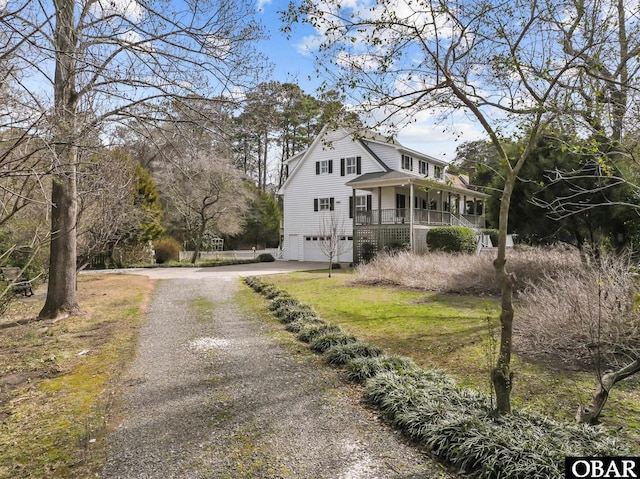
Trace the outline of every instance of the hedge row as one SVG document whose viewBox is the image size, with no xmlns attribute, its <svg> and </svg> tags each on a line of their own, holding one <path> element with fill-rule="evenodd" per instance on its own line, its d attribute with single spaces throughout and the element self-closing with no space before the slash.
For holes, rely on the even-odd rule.
<svg viewBox="0 0 640 479">
<path fill-rule="evenodd" d="M 493 478 L 564 478 L 564 459 L 568 456 L 619 456 L 630 455 L 630 451 L 602 430 L 591 426 L 554 421 L 528 413 L 518 412 L 511 415 L 497 415 L 492 408 L 490 399 L 481 393 L 460 387 L 443 372 L 420 369 L 412 360 L 404 357 L 386 355 L 376 346 L 363 342 L 321 319 L 308 305 L 301 303 L 287 293 L 254 277 L 247 277 L 245 283 L 271 300 L 269 308 L 288 330 L 294 333 L 313 350 L 324 354 L 327 363 L 344 367 L 348 379 L 365 384 L 366 399 L 381 410 L 383 415 L 390 423 L 450 466 L 472 477 Z"/>
<path fill-rule="evenodd" d="M 477 246 L 477 241 L 475 231 L 470 228 L 458 226 L 442 226 L 433 228 L 428 231 L 426 240 L 429 250 L 436 251 L 441 251 L 449 253 L 467 253 L 471 254 L 475 253 Z"/>
</svg>

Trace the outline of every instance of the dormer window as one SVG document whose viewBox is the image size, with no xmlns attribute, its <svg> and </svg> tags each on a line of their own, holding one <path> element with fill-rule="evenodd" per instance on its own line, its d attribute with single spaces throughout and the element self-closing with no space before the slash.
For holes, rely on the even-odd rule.
<svg viewBox="0 0 640 479">
<path fill-rule="evenodd" d="M 407 155 L 402 155 L 401 161 L 401 165 L 402 169 L 412 171 L 413 169 L 413 158 Z"/>
</svg>

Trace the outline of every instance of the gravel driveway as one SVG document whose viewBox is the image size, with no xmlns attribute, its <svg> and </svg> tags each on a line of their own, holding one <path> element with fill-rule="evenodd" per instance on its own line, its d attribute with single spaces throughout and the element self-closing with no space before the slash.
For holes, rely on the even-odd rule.
<svg viewBox="0 0 640 479">
<path fill-rule="evenodd" d="M 380 422 L 374 413 L 360 403 L 361 393 L 359 389 L 342 381 L 336 371 L 325 365 L 302 345 L 291 341 L 279 325 L 246 315 L 234 302 L 234 295 L 241 286 L 237 277 L 207 277 L 202 279 L 168 279 L 159 281 L 141 335 L 138 355 L 124 381 L 123 421 L 107 438 L 109 454 L 100 478 L 144 479 L 197 478 L 219 479 L 258 478 L 345 479 L 408 478 L 435 478 L 452 477 L 443 472 L 441 467 Z"/>
</svg>

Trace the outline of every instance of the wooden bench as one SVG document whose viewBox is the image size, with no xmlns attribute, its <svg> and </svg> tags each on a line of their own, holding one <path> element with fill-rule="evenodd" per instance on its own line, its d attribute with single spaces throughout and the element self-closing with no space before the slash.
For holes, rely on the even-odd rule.
<svg viewBox="0 0 640 479">
<path fill-rule="evenodd" d="M 22 274 L 21 273 L 21 269 L 17 267 L 0 267 L 0 272 L 4 281 L 11 283 L 14 292 L 24 295 L 26 297 L 34 295 L 32 288 L 32 281 Z"/>
</svg>

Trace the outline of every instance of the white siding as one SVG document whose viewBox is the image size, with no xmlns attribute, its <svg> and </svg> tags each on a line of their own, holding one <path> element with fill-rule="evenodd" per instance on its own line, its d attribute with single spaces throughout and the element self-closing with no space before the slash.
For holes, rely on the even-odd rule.
<svg viewBox="0 0 640 479">
<path fill-rule="evenodd" d="M 395 170 L 400 170 L 400 160 L 401 156 L 399 152 L 394 145 L 390 144 L 389 145 L 373 142 L 365 141 L 368 147 L 375 153 L 377 157 L 387 165 L 390 169 Z"/>
<path fill-rule="evenodd" d="M 343 235 L 352 236 L 352 221 L 349 217 L 349 199 L 353 189 L 344 184 L 360 175 L 355 174 L 340 176 L 340 159 L 352 156 L 361 156 L 361 174 L 383 170 L 378 163 L 360 144 L 342 132 L 328 134 L 324 141 L 316 142 L 297 166 L 282 190 L 284 197 L 284 258 L 290 260 L 301 259 L 293 244 L 291 235 L 297 235 L 298 242 L 304 242 L 304 236 L 318 236 L 323 212 L 314 212 L 314 198 L 334 198 L 335 216 L 343 222 Z M 316 175 L 316 161 L 333 160 L 333 173 Z M 350 262 L 352 257 L 351 250 L 348 255 Z M 306 252 L 302 258 L 307 260 Z M 332 146 L 327 146 L 327 140 Z"/>
</svg>

